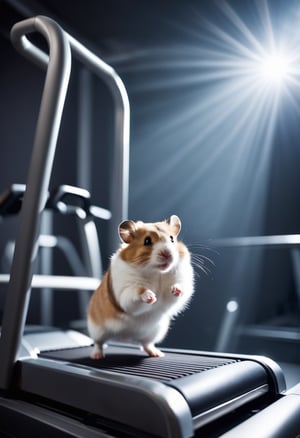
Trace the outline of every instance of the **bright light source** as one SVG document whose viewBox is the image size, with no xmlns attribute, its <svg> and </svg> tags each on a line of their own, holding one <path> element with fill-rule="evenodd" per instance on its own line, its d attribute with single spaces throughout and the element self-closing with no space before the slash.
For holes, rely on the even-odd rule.
<svg viewBox="0 0 300 438">
<path fill-rule="evenodd" d="M 274 83 L 280 83 L 288 77 L 289 70 L 289 66 L 290 62 L 286 56 L 279 54 L 274 54 L 276 55 L 271 55 L 267 57 L 261 61 L 260 70 L 263 80 Z"/>
<path fill-rule="evenodd" d="M 238 302 L 235 300 L 230 300 L 227 304 L 226 306 L 227 310 L 229 313 L 233 313 L 237 311 L 239 307 Z"/>
<path fill-rule="evenodd" d="M 176 206 L 179 198 L 184 208 L 197 218 L 197 229 L 203 228 L 208 235 L 221 235 L 227 232 L 232 220 L 236 220 L 237 232 L 243 234 L 264 232 L 269 196 L 269 183 L 273 160 L 273 147 L 282 147 L 277 136 L 289 134 L 288 123 L 284 123 L 286 115 L 296 113 L 296 120 L 300 115 L 300 36 L 298 25 L 300 10 L 295 14 L 295 2 L 287 2 L 279 16 L 275 2 L 264 0 L 252 2 L 234 2 L 224 0 L 213 3 L 218 10 L 212 15 L 214 6 L 204 13 L 203 9 L 194 8 L 191 23 L 181 29 L 183 38 L 177 43 L 146 48 L 115 59 L 119 64 L 118 68 L 132 75 L 132 92 L 137 93 L 142 101 L 146 95 L 143 119 L 147 115 L 149 135 L 145 135 L 144 129 L 138 130 L 137 142 L 142 143 L 137 152 L 144 168 L 149 166 L 149 155 L 142 152 L 159 144 L 168 156 L 162 167 L 160 155 L 150 157 L 153 164 L 157 163 L 157 172 L 138 172 L 142 182 L 134 190 L 134 204 L 143 206 L 147 193 L 154 192 L 159 188 L 161 198 L 167 199 L 169 206 Z M 158 217 L 165 214 L 166 204 L 152 205 Z M 236 312 L 236 302 L 229 302 L 228 312 Z M 170 190 L 170 185 L 165 184 L 166 174 L 177 190 Z M 194 192 L 201 203 L 194 202 Z M 239 221 L 234 215 L 235 210 L 240 216 Z M 142 71 L 147 72 L 147 80 L 143 77 Z M 231 4 L 236 3 L 235 10 Z"/>
</svg>

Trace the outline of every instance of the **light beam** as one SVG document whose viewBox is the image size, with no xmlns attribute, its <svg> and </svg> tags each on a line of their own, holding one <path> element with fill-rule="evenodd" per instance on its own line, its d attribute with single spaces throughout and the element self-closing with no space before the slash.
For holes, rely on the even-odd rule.
<svg viewBox="0 0 300 438">
<path fill-rule="evenodd" d="M 257 2 L 235 2 L 238 7 L 233 8 L 232 4 L 223 0 L 215 2 L 214 13 L 209 15 L 195 9 L 186 28 L 180 22 L 172 23 L 182 29 L 180 44 L 154 47 L 130 55 L 130 64 L 123 58 L 130 82 L 130 93 L 143 102 L 136 114 L 135 136 L 136 146 L 133 157 L 132 170 L 137 181 L 131 195 L 132 204 L 137 209 L 136 216 L 165 217 L 166 211 L 177 211 L 183 214 L 197 240 L 200 229 L 208 236 L 216 236 L 225 232 L 233 235 L 237 232 L 244 235 L 263 232 L 268 192 L 269 174 L 279 117 L 289 105 L 300 116 L 300 38 L 297 32 L 299 17 L 293 9 L 298 2 L 292 2 L 278 13 L 272 3 L 265 0 Z M 160 203 L 148 194 L 159 193 Z M 196 220 L 191 223 L 191 216 Z"/>
</svg>

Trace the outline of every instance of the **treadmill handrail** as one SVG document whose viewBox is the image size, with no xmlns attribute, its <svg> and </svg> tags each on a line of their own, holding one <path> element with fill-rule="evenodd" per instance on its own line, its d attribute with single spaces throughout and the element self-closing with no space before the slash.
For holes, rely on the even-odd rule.
<svg viewBox="0 0 300 438">
<path fill-rule="evenodd" d="M 114 152 L 114 162 L 117 163 L 112 175 L 112 182 L 111 199 L 113 216 L 111 222 L 111 227 L 116 230 L 116 225 L 127 216 L 129 145 L 129 103 L 125 87 L 120 79 L 113 69 L 69 35 L 52 19 L 42 16 L 38 16 L 20 22 L 14 25 L 11 31 L 11 40 L 18 51 L 41 67 L 47 67 L 45 83 L 42 96 L 27 180 L 26 190 L 20 215 L 19 229 L 16 241 L 15 249 L 4 311 L 0 343 L 0 388 L 7 389 L 11 384 L 13 373 L 13 368 L 21 340 L 27 315 L 31 286 L 32 277 L 38 244 L 38 240 L 41 217 L 46 203 L 58 136 L 71 70 L 71 47 L 76 57 L 106 81 L 112 91 L 116 108 L 116 116 Z M 43 35 L 48 43 L 49 56 L 29 41 L 26 34 L 37 32 Z"/>
<path fill-rule="evenodd" d="M 23 204 L 20 214 L 20 223 L 15 248 L 10 279 L 7 292 L 3 318 L 0 342 L 0 355 L 1 359 L 0 372 L 0 388 L 8 388 L 11 383 L 13 368 L 23 332 L 28 309 L 30 294 L 30 287 L 36 251 L 39 228 L 42 213 L 47 199 L 49 183 L 52 169 L 62 113 L 68 85 L 71 68 L 71 51 L 67 37 L 60 27 L 53 21 L 47 18 L 38 17 L 25 20 L 15 25 L 12 30 L 13 40 L 21 39 L 23 45 L 28 50 L 29 46 L 23 37 L 23 33 L 39 32 L 44 36 L 49 46 L 49 60 L 36 129 Z M 39 63 L 42 59 L 38 54 Z M 36 57 L 39 52 L 35 51 Z"/>
<path fill-rule="evenodd" d="M 114 252 L 119 241 L 116 231 L 120 222 L 128 217 L 129 168 L 129 147 L 130 125 L 130 106 L 127 92 L 123 82 L 115 70 L 68 33 L 63 31 L 69 43 L 72 50 L 72 54 L 99 77 L 104 80 L 111 90 L 116 110 L 116 115 L 114 139 L 114 167 L 110 183 L 112 187 L 110 201 L 112 206 L 111 233 L 112 238 L 110 244 L 109 252 Z M 34 63 L 42 68 L 46 68 L 49 63 L 49 56 L 30 41 L 25 34 L 32 31 L 26 27 L 26 23 L 29 19 L 16 24 L 12 29 L 11 34 L 11 40 L 17 50 Z M 42 22 L 51 20 L 48 17 L 38 16 L 34 19 Z"/>
</svg>

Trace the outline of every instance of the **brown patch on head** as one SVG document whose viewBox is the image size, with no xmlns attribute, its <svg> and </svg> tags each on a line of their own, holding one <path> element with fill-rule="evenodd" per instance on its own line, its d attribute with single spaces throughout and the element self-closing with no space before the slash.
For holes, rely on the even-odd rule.
<svg viewBox="0 0 300 438">
<path fill-rule="evenodd" d="M 169 221 L 165 221 L 153 223 L 149 223 L 126 221 L 121 224 L 119 228 L 119 233 L 122 240 L 127 244 L 120 250 L 120 255 L 123 260 L 130 263 L 145 264 L 150 259 L 155 243 L 162 241 L 166 242 L 170 240 L 175 242 L 180 229 L 180 221 L 178 217 L 172 216 Z"/>
<path fill-rule="evenodd" d="M 189 251 L 185 244 L 183 242 L 179 241 L 178 243 L 177 241 L 177 248 L 179 253 L 179 257 L 182 258 L 188 254 L 189 254 Z"/>
</svg>

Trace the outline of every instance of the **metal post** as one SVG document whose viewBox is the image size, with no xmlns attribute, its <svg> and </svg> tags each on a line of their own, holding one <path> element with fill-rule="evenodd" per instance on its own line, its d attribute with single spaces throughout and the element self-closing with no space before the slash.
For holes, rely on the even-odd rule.
<svg viewBox="0 0 300 438">
<path fill-rule="evenodd" d="M 128 98 L 124 84 L 113 69 L 69 35 L 64 32 L 56 22 L 46 17 L 39 16 L 17 23 L 12 29 L 11 38 L 14 45 L 21 53 L 40 67 L 47 68 L 47 72 L 36 130 L 33 149 L 27 181 L 26 190 L 20 217 L 20 225 L 17 238 L 3 318 L 3 322 L 0 343 L 0 388 L 6 389 L 11 383 L 13 367 L 17 354 L 24 328 L 29 302 L 32 276 L 38 245 L 38 239 L 41 217 L 46 203 L 50 178 L 52 170 L 58 134 L 68 85 L 71 66 L 71 56 L 70 45 L 75 56 L 85 65 L 106 82 L 112 93 L 115 106 L 115 136 L 113 148 L 114 166 L 110 182 L 111 188 L 110 193 L 112 216 L 110 227 L 110 236 L 109 251 L 113 252 L 118 244 L 118 238 L 116 230 L 120 221 L 127 217 L 128 211 L 129 151 L 129 132 L 130 114 Z M 29 41 L 26 35 L 33 32 L 39 32 L 46 38 L 49 48 L 49 56 Z"/>
<path fill-rule="evenodd" d="M 54 21 L 47 18 L 37 17 L 19 22 L 13 27 L 11 35 L 12 40 L 17 49 L 36 62 L 39 66 L 48 67 L 36 130 L 23 205 L 20 215 L 20 224 L 15 249 L 9 285 L 6 298 L 0 343 L 0 355 L 1 359 L 0 374 L 0 388 L 7 388 L 11 383 L 13 368 L 23 332 L 29 303 L 32 276 L 38 244 L 39 225 L 47 198 L 49 182 L 51 174 L 62 113 L 68 85 L 71 66 L 71 54 L 68 40 L 62 30 Z M 47 40 L 49 47 L 49 57 L 31 44 L 24 35 L 33 32 L 40 32 Z"/>
<path fill-rule="evenodd" d="M 84 188 L 89 191 L 91 190 L 92 146 L 91 126 L 92 106 L 92 74 L 85 68 L 81 68 L 79 75 L 79 91 L 78 114 L 78 144 L 77 150 L 78 154 L 77 161 L 77 178 L 79 187 Z"/>
<path fill-rule="evenodd" d="M 46 326 L 50 326 L 53 324 L 54 292 L 51 288 L 43 288 L 41 291 L 41 302 L 40 306 L 41 312 L 41 324 Z M 46 275 L 51 275 L 53 268 L 53 252 L 52 248 L 44 247 L 39 247 L 40 257 L 40 264 L 39 262 L 40 273 Z M 50 210 L 45 210 L 41 218 L 41 225 L 40 230 L 43 235 L 51 235 L 53 231 L 53 214 Z"/>
<path fill-rule="evenodd" d="M 128 202 L 129 180 L 129 142 L 130 120 L 130 110 L 128 96 L 124 85 L 120 78 L 112 67 L 107 64 L 72 37 L 68 35 L 69 40 L 74 56 L 85 65 L 99 77 L 103 79 L 108 86 L 112 94 L 115 107 L 115 126 L 113 150 L 114 163 L 110 181 L 108 186 L 110 189 L 110 209 L 112 212 L 112 218 L 110 222 L 109 243 L 108 253 L 115 251 L 119 244 L 119 237 L 116 231 L 120 222 L 128 217 Z"/>
</svg>

